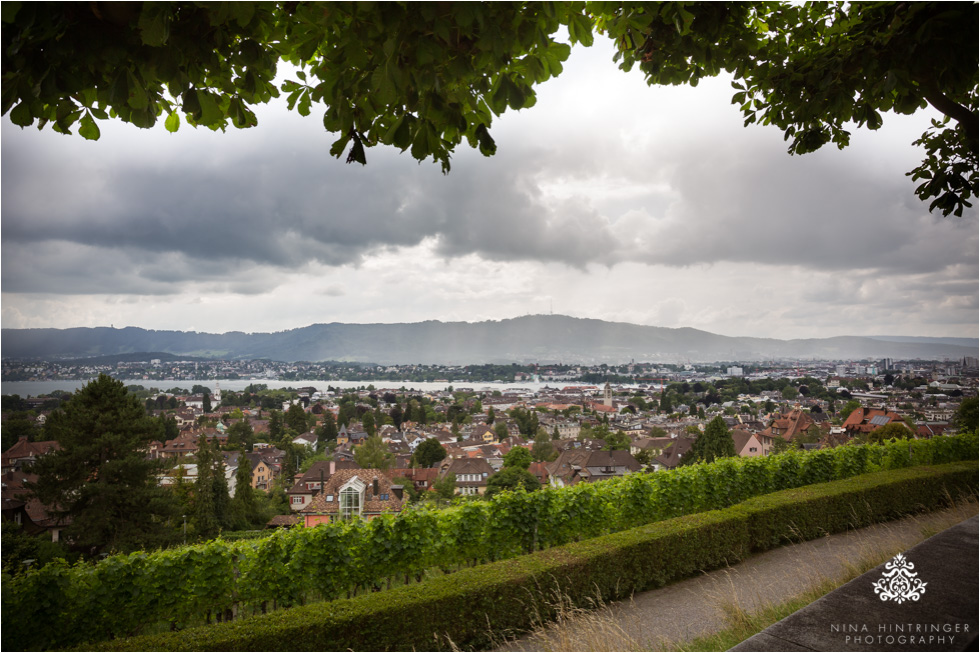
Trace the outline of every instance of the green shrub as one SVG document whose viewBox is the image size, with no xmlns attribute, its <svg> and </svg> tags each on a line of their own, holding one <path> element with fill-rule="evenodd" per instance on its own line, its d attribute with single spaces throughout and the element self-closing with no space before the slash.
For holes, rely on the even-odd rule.
<svg viewBox="0 0 980 653">
<path fill-rule="evenodd" d="M 977 434 L 973 433 L 921 441 L 897 441 L 880 445 L 846 446 L 812 452 L 794 451 L 763 458 L 731 458 L 650 474 L 640 474 L 567 488 L 544 488 L 534 492 L 504 491 L 487 501 L 467 503 L 441 511 L 413 506 L 398 516 L 382 516 L 372 521 L 334 522 L 311 529 L 297 528 L 278 531 L 264 538 L 212 542 L 148 553 L 113 556 L 98 564 L 59 568 L 66 588 L 64 596 L 41 605 L 24 606 L 5 596 L 2 633 L 5 648 L 61 648 L 163 627 L 181 628 L 229 613 L 240 615 L 299 605 L 390 585 L 394 579 L 420 578 L 433 566 L 447 573 L 480 562 L 491 562 L 672 518 L 726 507 L 754 496 L 883 469 L 977 459 Z M 36 570 L 3 579 L 3 592 L 26 597 L 45 590 L 28 588 L 29 584 L 50 582 Z M 17 621 L 23 609 L 35 615 L 39 623 L 59 623 L 59 628 L 21 630 Z"/>
<path fill-rule="evenodd" d="M 490 646 L 489 632 L 498 636 L 525 631 L 551 615 L 557 592 L 581 606 L 597 599 L 612 600 L 739 560 L 753 551 L 766 550 L 787 541 L 811 538 L 946 505 L 955 497 L 976 494 L 978 465 L 975 460 L 936 467 L 903 468 L 756 497 L 732 507 L 676 518 L 446 575 L 378 594 L 371 594 L 183 632 L 100 643 L 101 650 L 437 650 L 453 645 L 466 648 Z"/>
</svg>

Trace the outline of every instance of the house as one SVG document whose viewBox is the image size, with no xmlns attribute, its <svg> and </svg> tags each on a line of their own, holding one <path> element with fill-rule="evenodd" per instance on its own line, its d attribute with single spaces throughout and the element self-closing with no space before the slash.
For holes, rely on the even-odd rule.
<svg viewBox="0 0 980 653">
<path fill-rule="evenodd" d="M 335 472 L 308 506 L 299 512 L 305 526 L 309 527 L 328 522 L 359 517 L 369 520 L 385 512 L 394 513 L 400 512 L 403 506 L 402 486 L 393 485 L 384 472 L 376 469 L 346 469 Z"/>
<path fill-rule="evenodd" d="M 654 458 L 653 462 L 655 470 L 666 469 L 674 469 L 679 466 L 682 459 L 692 448 L 696 438 L 684 436 L 678 436 L 669 447 L 664 450 L 662 454 Z"/>
<path fill-rule="evenodd" d="M 626 450 L 615 450 L 611 451 L 592 451 L 585 463 L 585 469 L 581 472 L 582 480 L 592 482 L 626 475 L 640 471 L 642 465 Z"/>
<path fill-rule="evenodd" d="M 778 437 L 787 441 L 791 440 L 794 436 L 801 435 L 815 423 L 808 413 L 798 406 L 785 413 L 784 413 L 775 418 L 766 429 L 762 431 L 763 435 L 775 438 Z"/>
<path fill-rule="evenodd" d="M 2 472 L 18 470 L 33 462 L 39 457 L 52 450 L 59 450 L 61 445 L 56 441 L 29 442 L 27 436 L 21 436 L 7 451 L 2 453 Z"/>
<path fill-rule="evenodd" d="M 534 462 L 529 466 L 528 471 L 538 479 L 542 486 L 546 486 L 550 484 L 550 475 L 548 471 L 547 463 L 543 462 Z"/>
<path fill-rule="evenodd" d="M 485 458 L 475 457 L 457 459 L 453 460 L 442 475 L 455 474 L 457 491 L 461 495 L 485 495 L 487 480 L 494 470 Z"/>
<path fill-rule="evenodd" d="M 630 453 L 634 456 L 642 450 L 649 450 L 655 456 L 660 454 L 675 441 L 670 437 L 659 437 L 655 438 L 645 437 L 639 437 L 631 442 Z"/>
<path fill-rule="evenodd" d="M 290 508 L 294 511 L 300 511 L 310 505 L 313 499 L 320 491 L 325 483 L 337 471 L 343 469 L 354 469 L 358 467 L 355 463 L 347 461 L 316 461 L 286 493 L 289 498 Z"/>
<path fill-rule="evenodd" d="M 770 449 L 754 434 L 748 431 L 738 429 L 734 429 L 731 434 L 734 444 L 736 454 L 741 457 L 755 457 L 769 455 Z"/>
<path fill-rule="evenodd" d="M 847 418 L 843 423 L 844 431 L 852 437 L 859 434 L 865 434 L 870 433 L 884 425 L 895 422 L 903 423 L 902 417 L 894 412 L 885 410 L 860 407 L 850 413 Z"/>
<path fill-rule="evenodd" d="M 412 468 L 402 467 L 400 468 L 392 468 L 387 471 L 388 476 L 393 479 L 403 477 L 412 481 L 414 488 L 417 492 L 424 492 L 430 489 L 439 476 L 439 469 L 435 468 Z"/>
<path fill-rule="evenodd" d="M 482 444 L 492 443 L 497 441 L 497 435 L 493 428 L 483 424 L 474 426 L 470 435 L 470 439 L 478 441 Z"/>
<path fill-rule="evenodd" d="M 177 459 L 196 454 L 198 447 L 199 438 L 192 434 L 183 434 L 172 440 L 167 441 L 163 447 L 157 450 L 160 458 L 172 458 Z"/>
<path fill-rule="evenodd" d="M 314 431 L 309 431 L 296 437 L 292 441 L 292 443 L 302 446 L 307 446 L 315 448 L 317 443 L 318 438 Z"/>
<path fill-rule="evenodd" d="M 555 460 L 547 464 L 550 484 L 557 487 L 562 487 L 573 484 L 573 478 L 579 481 L 578 474 L 584 467 L 589 456 L 592 452 L 588 449 L 582 448 L 570 448 L 561 452 Z"/>
<path fill-rule="evenodd" d="M 21 470 L 9 470 L 2 473 L 2 497 L 4 505 L 4 515 L 6 519 L 8 508 L 11 512 L 11 518 L 17 521 L 17 515 L 21 515 L 19 523 L 31 532 L 38 533 L 45 531 L 49 533 L 52 542 L 58 542 L 61 538 L 61 533 L 71 522 L 70 517 L 59 518 L 49 514 L 50 508 L 32 496 L 25 484 L 30 483 L 37 483 L 38 477 L 33 474 L 28 474 Z"/>
<path fill-rule="evenodd" d="M 251 484 L 253 488 L 267 491 L 271 488 L 275 478 L 279 475 L 281 468 L 280 464 L 276 464 L 259 454 L 251 453 L 253 454 L 246 454 L 250 459 L 252 463 L 252 479 Z"/>
</svg>

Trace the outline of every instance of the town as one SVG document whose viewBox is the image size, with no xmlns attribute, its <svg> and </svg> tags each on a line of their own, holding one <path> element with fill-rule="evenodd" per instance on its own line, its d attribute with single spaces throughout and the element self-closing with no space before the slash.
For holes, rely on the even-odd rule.
<svg viewBox="0 0 980 653">
<path fill-rule="evenodd" d="M 288 364 L 259 361 L 162 362 L 158 360 L 97 365 L 4 362 L 4 375 L 37 380 L 109 373 L 120 378 L 169 381 L 178 386 L 165 390 L 132 383 L 127 391 L 142 403 L 156 430 L 140 455 L 157 463 L 157 481 L 181 502 L 181 540 L 212 537 L 223 531 L 253 531 L 399 511 L 415 502 L 437 506 L 484 498 L 504 489 L 572 486 L 637 473 L 652 473 L 725 456 L 760 457 L 792 449 L 810 450 L 904 438 L 925 439 L 977 428 L 977 358 L 956 361 L 820 361 L 772 365 L 652 365 L 632 363 L 616 366 L 355 366 L 340 364 Z M 52 542 L 63 542 L 71 520 L 54 514 L 30 492 L 37 479 L 30 466 L 60 444 L 47 436 L 49 416 L 72 394 L 60 391 L 44 397 L 3 397 L 3 510 L 31 533 L 46 532 Z M 308 381 L 321 377 L 379 382 L 346 390 L 322 383 L 272 390 L 260 380 L 289 379 L 294 374 Z M 203 480 L 199 475 L 216 475 L 222 496 L 206 516 L 194 494 Z M 381 385 L 385 374 L 406 380 L 418 376 L 455 385 L 428 391 Z M 546 383 L 539 389 L 466 385 L 466 379 L 489 375 L 508 381 Z M 256 378 L 240 393 L 221 388 L 221 380 Z M 196 380 L 188 390 L 178 385 Z"/>
</svg>

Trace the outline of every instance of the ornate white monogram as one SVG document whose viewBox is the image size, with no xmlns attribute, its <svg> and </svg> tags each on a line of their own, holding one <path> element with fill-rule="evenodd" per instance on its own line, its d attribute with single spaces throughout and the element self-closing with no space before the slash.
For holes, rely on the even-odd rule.
<svg viewBox="0 0 980 653">
<path fill-rule="evenodd" d="M 900 604 L 907 600 L 917 601 L 925 591 L 926 583 L 917 578 L 918 573 L 912 571 L 915 566 L 900 553 L 885 565 L 886 569 L 881 579 L 872 585 L 882 601 L 893 600 Z"/>
</svg>

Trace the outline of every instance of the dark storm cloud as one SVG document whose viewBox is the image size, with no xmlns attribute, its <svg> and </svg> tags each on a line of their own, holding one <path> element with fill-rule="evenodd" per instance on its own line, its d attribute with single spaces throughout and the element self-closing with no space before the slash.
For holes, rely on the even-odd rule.
<svg viewBox="0 0 980 653">
<path fill-rule="evenodd" d="M 252 263 L 292 271 L 314 262 L 332 266 L 359 263 L 374 250 L 416 245 L 428 237 L 438 239 L 440 255 L 448 257 L 477 253 L 491 260 L 554 260 L 581 266 L 615 245 L 602 219 L 590 208 L 571 203 L 552 205 L 543 201 L 535 182 L 523 177 L 521 167 L 503 157 L 486 165 L 466 165 L 466 160 L 482 163 L 482 156 L 463 153 L 451 176 L 443 176 L 433 165 L 419 164 L 389 151 L 372 151 L 369 167 L 348 166 L 333 159 L 320 147 L 296 147 L 289 159 L 271 160 L 266 150 L 256 147 L 233 157 L 233 165 L 213 162 L 193 150 L 169 160 L 146 156 L 133 160 L 106 158 L 96 170 L 72 161 L 71 153 L 55 160 L 32 148 L 30 139 L 5 125 L 3 147 L 4 168 L 3 182 L 3 249 L 29 248 L 34 254 L 5 265 L 4 291 L 40 291 L 53 282 L 61 292 L 91 292 L 93 286 L 116 292 L 147 292 L 140 279 L 156 289 L 155 282 L 188 282 L 211 276 L 213 269 L 237 269 Z M 90 257 L 94 248 L 102 250 L 114 272 L 94 271 L 88 281 L 75 278 L 57 283 L 79 261 Z M 46 252 L 56 252 L 60 260 L 46 261 Z"/>
<path fill-rule="evenodd" d="M 477 254 L 487 260 L 557 262 L 576 267 L 629 261 L 678 267 L 726 262 L 797 266 L 817 271 L 869 271 L 886 277 L 960 269 L 958 291 L 970 291 L 970 273 L 976 281 L 976 210 L 963 219 L 936 218 L 914 197 L 901 169 L 878 171 L 850 149 L 789 158 L 778 137 L 761 141 L 746 130 L 680 134 L 640 146 L 625 135 L 594 130 L 577 139 L 522 140 L 514 122 L 501 133 L 499 154 L 489 160 L 463 147 L 446 177 L 431 163 L 416 164 L 407 154 L 370 149 L 367 167 L 345 165 L 327 155 L 330 137 L 288 117 L 269 121 L 251 135 L 194 133 L 179 141 L 125 128 L 94 145 L 49 133 L 37 134 L 3 124 L 3 291 L 11 292 L 176 294 L 194 282 L 244 293 L 264 292 L 311 264 L 358 266 L 374 252 L 396 250 L 432 240 L 438 255 L 449 258 Z M 593 186 L 609 183 L 626 189 L 597 198 Z M 124 140 L 142 138 L 143 152 Z M 556 195 L 547 189 L 557 183 L 564 189 Z"/>
</svg>

